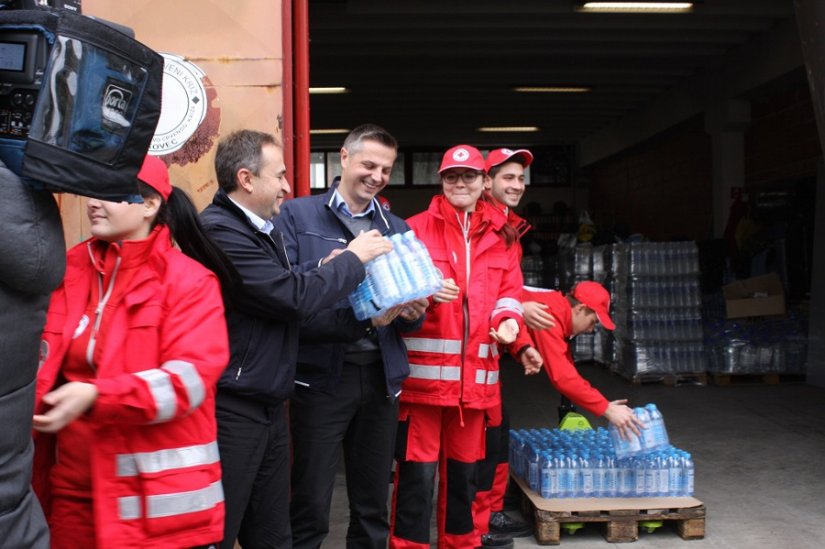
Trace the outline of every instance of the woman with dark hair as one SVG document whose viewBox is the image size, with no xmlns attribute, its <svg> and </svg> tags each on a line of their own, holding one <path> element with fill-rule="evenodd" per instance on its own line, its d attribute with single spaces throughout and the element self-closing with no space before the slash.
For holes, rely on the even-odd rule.
<svg viewBox="0 0 825 549">
<path fill-rule="evenodd" d="M 164 162 L 148 155 L 138 175 L 140 196 L 127 203 L 89 199 L 87 210 L 92 237 L 68 251 L 65 281 L 52 295 L 43 337 L 34 419 L 35 445 L 34 484 L 51 528 L 52 547 L 138 547 L 191 548 L 221 541 L 224 509 L 215 420 L 215 385 L 229 358 L 226 322 L 218 277 L 230 288 L 232 276 L 220 252 L 203 233 L 193 204 L 184 192 L 171 186 Z"/>
</svg>

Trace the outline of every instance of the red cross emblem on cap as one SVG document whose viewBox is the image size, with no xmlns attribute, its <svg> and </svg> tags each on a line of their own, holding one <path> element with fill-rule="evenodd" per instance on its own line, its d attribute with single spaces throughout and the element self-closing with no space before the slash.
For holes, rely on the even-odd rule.
<svg viewBox="0 0 825 549">
<path fill-rule="evenodd" d="M 464 161 L 469 158 L 469 153 L 466 149 L 462 148 L 458 148 L 453 154 L 453 159 L 457 161 Z"/>
</svg>

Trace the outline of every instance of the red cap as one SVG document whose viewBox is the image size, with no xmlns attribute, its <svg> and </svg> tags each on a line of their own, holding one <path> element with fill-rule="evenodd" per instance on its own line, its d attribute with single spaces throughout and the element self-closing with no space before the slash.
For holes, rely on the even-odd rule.
<svg viewBox="0 0 825 549">
<path fill-rule="evenodd" d="M 573 298 L 591 309 L 595 311 L 600 324 L 607 330 L 614 330 L 615 325 L 609 316 L 610 298 L 609 292 L 599 283 L 590 281 L 584 281 L 578 283 L 573 289 L 572 294 Z"/>
<path fill-rule="evenodd" d="M 172 190 L 166 165 L 163 161 L 156 157 L 148 154 L 145 158 L 141 168 L 137 175 L 137 178 L 151 187 L 163 197 L 164 201 L 168 200 Z"/>
<path fill-rule="evenodd" d="M 512 157 L 521 157 L 520 163 L 526 168 L 533 162 L 533 155 L 529 150 L 523 149 L 512 150 L 507 148 L 501 148 L 491 151 L 488 155 L 486 161 L 486 170 L 488 173 L 490 169 L 513 159 L 513 161 L 520 161 Z"/>
<path fill-rule="evenodd" d="M 457 145 L 446 151 L 443 157 L 439 171 L 439 175 L 449 168 L 466 168 L 478 170 L 483 172 L 485 170 L 483 154 L 476 148 L 469 145 Z"/>
</svg>

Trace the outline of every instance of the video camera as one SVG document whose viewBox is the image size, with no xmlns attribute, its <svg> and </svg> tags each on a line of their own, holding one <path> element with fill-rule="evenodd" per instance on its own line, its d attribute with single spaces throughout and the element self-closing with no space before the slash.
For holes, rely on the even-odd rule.
<svg viewBox="0 0 825 549">
<path fill-rule="evenodd" d="M 80 15 L 80 1 L 48 0 L 0 1 L 0 160 L 31 186 L 56 192 L 68 192 L 110 200 L 129 199 L 137 194 L 136 176 L 151 142 L 160 113 L 163 60 L 161 56 L 134 39 L 130 29 Z"/>
</svg>

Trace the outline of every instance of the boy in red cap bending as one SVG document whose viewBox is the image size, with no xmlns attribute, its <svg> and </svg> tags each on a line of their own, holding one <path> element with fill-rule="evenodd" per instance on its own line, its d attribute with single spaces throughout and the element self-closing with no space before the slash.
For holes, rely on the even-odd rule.
<svg viewBox="0 0 825 549">
<path fill-rule="evenodd" d="M 525 288 L 522 295 L 525 322 L 530 330 L 520 334 L 509 350 L 522 361 L 536 359 L 527 356 L 538 351 L 551 381 L 559 392 L 581 407 L 598 416 L 603 416 L 625 433 L 629 430 L 638 434 L 639 423 L 624 399 L 611 402 L 581 377 L 573 362 L 569 341 L 574 335 L 593 332 L 598 321 L 607 329 L 613 330 L 614 325 L 608 314 L 610 297 L 606 289 L 596 282 L 580 282 L 567 297 L 558 291 Z M 499 420 L 496 424 L 488 423 L 486 434 L 486 457 L 479 465 L 478 493 L 474 505 L 474 520 L 484 547 L 508 547 L 507 537 L 519 537 L 531 534 L 530 524 L 510 518 L 503 512 L 504 495 L 509 474 L 507 459 L 509 440 L 509 424 L 506 412 L 491 415 Z M 532 163 L 533 155 L 528 149 L 502 149 L 492 150 L 487 157 L 485 187 L 488 201 L 507 216 L 508 223 L 522 237 L 531 226 L 513 211 L 518 205 L 525 191 L 525 170 Z"/>
</svg>

